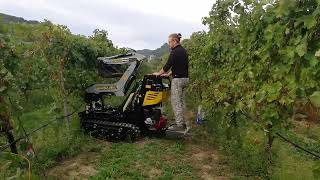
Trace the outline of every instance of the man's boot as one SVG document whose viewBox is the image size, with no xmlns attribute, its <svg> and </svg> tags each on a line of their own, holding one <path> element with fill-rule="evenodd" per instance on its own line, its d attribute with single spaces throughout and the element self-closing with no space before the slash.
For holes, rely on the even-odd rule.
<svg viewBox="0 0 320 180">
<path fill-rule="evenodd" d="M 170 132 L 174 132 L 184 134 L 184 135 L 187 134 L 190 129 L 186 124 L 178 125 L 179 124 L 175 124 L 173 125 L 169 127 L 168 127 L 167 131 Z"/>
</svg>

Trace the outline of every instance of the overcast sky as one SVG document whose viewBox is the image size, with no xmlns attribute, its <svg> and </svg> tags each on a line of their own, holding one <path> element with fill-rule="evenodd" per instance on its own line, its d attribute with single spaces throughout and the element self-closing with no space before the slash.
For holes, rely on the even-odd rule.
<svg viewBox="0 0 320 180">
<path fill-rule="evenodd" d="M 207 16 L 215 0 L 86 0 L 0 0 L 0 12 L 15 16 L 19 16 L 29 20 L 34 20 L 43 21 L 43 19 L 47 19 L 55 23 L 67 25 L 74 34 L 91 35 L 94 29 L 98 28 L 108 30 L 110 38 L 118 47 L 130 47 L 136 49 L 154 49 L 160 47 L 167 39 L 168 34 L 176 32 L 180 32 L 183 37 L 188 37 L 193 31 L 206 30 L 206 27 L 202 25 L 202 17 Z"/>
</svg>

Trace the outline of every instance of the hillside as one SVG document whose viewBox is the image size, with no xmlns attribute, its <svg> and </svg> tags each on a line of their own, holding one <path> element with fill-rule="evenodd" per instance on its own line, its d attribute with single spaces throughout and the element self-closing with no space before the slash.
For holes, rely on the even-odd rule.
<svg viewBox="0 0 320 180">
<path fill-rule="evenodd" d="M 3 22 L 6 23 L 12 22 L 19 23 L 35 24 L 39 23 L 38 21 L 32 20 L 27 20 L 21 17 L 17 17 L 15 16 L 9 15 L 2 13 L 0 13 L 0 17 L 1 17 Z"/>
<path fill-rule="evenodd" d="M 153 55 L 159 58 L 163 56 L 164 54 L 169 53 L 170 50 L 168 44 L 166 43 L 164 44 L 160 47 L 154 50 L 147 49 L 139 50 L 137 52 L 144 55 L 148 57 L 152 55 Z"/>
</svg>

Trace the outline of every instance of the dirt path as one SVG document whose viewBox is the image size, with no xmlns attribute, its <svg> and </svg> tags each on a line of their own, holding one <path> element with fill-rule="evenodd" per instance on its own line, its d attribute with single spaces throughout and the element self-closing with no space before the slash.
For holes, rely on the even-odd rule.
<svg viewBox="0 0 320 180">
<path fill-rule="evenodd" d="M 200 170 L 198 173 L 199 177 L 200 177 L 205 180 L 210 180 L 214 179 L 215 180 L 229 179 L 233 176 L 230 173 L 230 169 L 227 165 L 227 163 L 225 159 L 214 149 L 206 148 L 200 146 L 194 145 L 189 145 L 187 148 L 187 154 L 186 158 L 190 157 L 190 162 L 197 166 L 198 170 L 199 168 Z"/>
<path fill-rule="evenodd" d="M 111 145 L 109 142 L 100 140 L 95 140 L 97 145 L 99 145 L 99 148 L 98 146 L 86 152 L 83 152 L 74 157 L 67 159 L 64 160 L 59 163 L 54 167 L 50 169 L 46 172 L 46 178 L 53 179 L 79 179 L 84 180 L 82 179 L 87 179 L 91 176 L 95 175 L 97 172 L 96 165 L 101 155 L 101 151 L 106 148 L 110 147 Z"/>
<path fill-rule="evenodd" d="M 82 153 L 75 157 L 68 159 L 65 160 L 54 167 L 47 172 L 47 177 L 51 178 L 52 179 L 86 179 L 91 176 L 95 175 L 97 172 L 95 165 L 99 157 L 98 153 L 88 152 L 86 153 Z"/>
</svg>

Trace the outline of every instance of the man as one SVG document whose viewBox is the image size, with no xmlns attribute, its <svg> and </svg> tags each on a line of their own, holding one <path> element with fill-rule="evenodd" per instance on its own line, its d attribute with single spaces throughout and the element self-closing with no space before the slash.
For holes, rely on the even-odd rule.
<svg viewBox="0 0 320 180">
<path fill-rule="evenodd" d="M 185 87 L 189 81 L 188 72 L 188 56 L 186 50 L 182 47 L 180 43 L 181 37 L 181 33 L 174 33 L 169 36 L 168 41 L 169 46 L 172 50 L 169 57 L 167 62 L 162 69 L 158 72 L 153 73 L 153 75 L 168 76 L 172 75 L 173 78 L 171 88 L 171 102 L 173 110 L 175 117 L 176 124 L 169 127 L 168 131 L 176 131 L 185 133 L 189 130 L 185 116 L 186 111 L 185 104 L 184 96 L 185 92 Z"/>
</svg>

